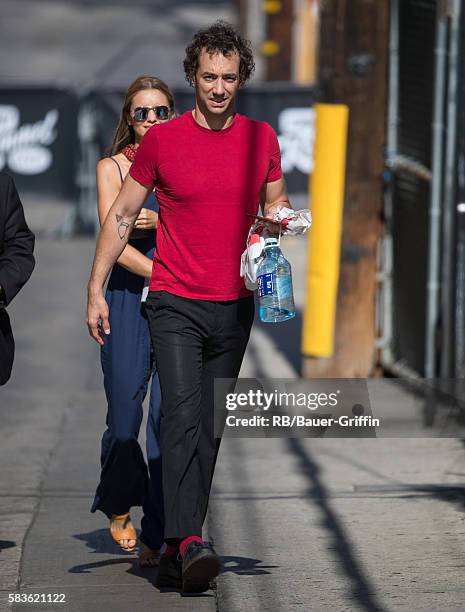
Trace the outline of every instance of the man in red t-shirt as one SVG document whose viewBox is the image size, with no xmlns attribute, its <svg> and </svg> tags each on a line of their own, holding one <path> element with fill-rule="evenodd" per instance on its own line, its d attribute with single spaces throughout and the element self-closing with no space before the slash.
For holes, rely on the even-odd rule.
<svg viewBox="0 0 465 612">
<path fill-rule="evenodd" d="M 103 226 L 99 237 L 89 287 L 87 322 L 91 336 L 101 345 L 105 334 L 109 334 L 108 311 L 102 288 L 108 273 L 126 245 L 130 230 L 149 192 L 155 188 L 160 207 L 155 258 L 146 309 L 149 320 L 162 394 L 161 438 L 166 550 L 160 562 L 158 586 L 181 586 L 185 592 L 201 592 L 208 589 L 210 580 L 220 571 L 219 558 L 210 545 L 202 540 L 202 531 L 219 443 L 213 432 L 213 386 L 215 378 L 234 378 L 238 376 L 254 316 L 253 295 L 245 287 L 240 274 L 240 256 L 245 247 L 250 220 L 246 213 L 256 214 L 261 203 L 265 216 L 272 218 L 280 206 L 290 206 L 281 169 L 279 146 L 275 132 L 268 124 L 251 120 L 234 112 L 234 100 L 238 90 L 251 75 L 254 65 L 250 47 L 229 24 L 219 22 L 196 34 L 186 52 L 184 64 L 187 79 L 196 89 L 196 108 L 167 123 L 155 126 L 148 131 L 140 145 L 128 176 Z"/>
</svg>

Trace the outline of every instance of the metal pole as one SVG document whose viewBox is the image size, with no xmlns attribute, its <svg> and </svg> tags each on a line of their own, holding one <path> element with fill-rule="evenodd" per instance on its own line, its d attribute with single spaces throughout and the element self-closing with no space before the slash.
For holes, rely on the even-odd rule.
<svg viewBox="0 0 465 612">
<path fill-rule="evenodd" d="M 438 320 L 440 295 L 439 293 L 441 212 L 441 192 L 443 171 L 442 167 L 444 142 L 444 122 L 443 124 L 446 72 L 447 16 L 439 11 L 436 35 L 434 103 L 432 133 L 432 152 L 433 150 L 431 196 L 429 216 L 430 222 L 428 264 L 426 296 L 426 327 L 425 358 L 424 369 L 426 378 L 434 378 L 436 371 L 435 364 L 436 332 Z"/>
<path fill-rule="evenodd" d="M 392 230 L 393 200 L 393 182 L 389 181 L 385 194 L 384 203 L 385 223 L 384 234 L 380 244 L 381 255 L 379 260 L 381 265 L 378 275 L 380 282 L 380 294 L 379 305 L 381 317 L 379 328 L 381 332 L 381 336 L 376 343 L 381 350 L 381 364 L 394 362 L 392 351 L 393 325 L 393 303 L 392 280 L 393 241 Z M 389 72 L 388 109 L 387 142 L 387 149 L 386 154 L 387 162 L 397 154 L 398 146 L 398 115 L 399 93 L 399 0 L 391 0 L 390 7 Z"/>
<path fill-rule="evenodd" d="M 455 377 L 463 386 L 465 377 L 465 119 L 462 111 L 458 117 L 459 128 L 457 134 L 458 149 L 457 170 L 457 192 L 456 223 L 456 251 L 455 308 Z M 461 33 L 460 74 L 464 75 L 465 65 L 464 53 L 465 49 L 465 11 L 461 13 Z M 460 105 L 462 109 L 465 102 L 465 80 L 462 76 L 460 83 Z"/>
<path fill-rule="evenodd" d="M 80 158 L 77 170 L 76 181 L 79 191 L 77 202 L 59 229 L 58 235 L 65 238 L 81 233 L 96 235 L 100 227 L 98 222 L 95 170 L 99 156 L 96 138 L 95 108 L 90 101 L 81 100 L 78 119 L 78 134 Z"/>
<path fill-rule="evenodd" d="M 254 56 L 255 60 L 255 67 L 254 80 L 259 81 L 265 79 L 266 67 L 266 62 L 260 51 L 260 45 L 266 38 L 266 15 L 262 9 L 262 2 L 259 0 L 248 0 L 245 6 L 246 18 L 246 27 L 247 37 L 251 40 L 255 50 Z"/>
<path fill-rule="evenodd" d="M 442 281 L 441 304 L 442 337 L 441 358 L 441 378 L 448 378 L 452 376 L 453 308 L 453 284 L 455 248 L 454 237 L 455 201 L 457 117 L 458 77 L 458 59 L 460 40 L 460 22 L 461 4 L 460 0 L 453 0 L 451 7 L 451 16 L 449 42 L 449 59 L 447 125 L 444 194 L 444 212 L 442 242 L 442 270 L 441 277 Z"/>
<path fill-rule="evenodd" d="M 398 114 L 399 90 L 399 0 L 391 0 L 390 9 L 390 30 L 389 53 L 389 92 L 387 138 L 387 158 L 396 154 L 398 149 Z M 385 212 L 389 213 L 389 218 L 392 218 L 392 210 L 389 209 Z"/>
</svg>

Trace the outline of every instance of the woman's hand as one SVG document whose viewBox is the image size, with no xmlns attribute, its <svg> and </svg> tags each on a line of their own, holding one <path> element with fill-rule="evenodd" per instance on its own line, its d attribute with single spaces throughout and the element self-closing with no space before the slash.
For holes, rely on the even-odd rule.
<svg viewBox="0 0 465 612">
<path fill-rule="evenodd" d="M 146 208 L 142 208 L 140 213 L 135 222 L 134 228 L 144 230 L 156 229 L 158 224 L 158 213 Z"/>
</svg>

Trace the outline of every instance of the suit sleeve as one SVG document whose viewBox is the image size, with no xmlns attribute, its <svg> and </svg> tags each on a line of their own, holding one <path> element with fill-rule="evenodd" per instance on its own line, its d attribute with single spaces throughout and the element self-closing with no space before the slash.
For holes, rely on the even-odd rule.
<svg viewBox="0 0 465 612">
<path fill-rule="evenodd" d="M 5 194 L 5 201 L 0 204 L 5 210 L 4 242 L 0 254 L 0 284 L 4 290 L 7 305 L 9 304 L 29 278 L 35 266 L 35 260 L 33 255 L 35 240 L 34 235 L 28 227 L 24 215 L 23 207 L 12 178 L 8 177 L 8 182 Z"/>
</svg>

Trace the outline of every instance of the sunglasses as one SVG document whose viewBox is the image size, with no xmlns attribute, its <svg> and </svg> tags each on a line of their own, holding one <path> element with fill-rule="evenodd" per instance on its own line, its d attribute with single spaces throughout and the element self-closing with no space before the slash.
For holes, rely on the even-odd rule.
<svg viewBox="0 0 465 612">
<path fill-rule="evenodd" d="M 165 106 L 156 106 L 154 107 L 137 107 L 134 111 L 132 117 L 137 122 L 142 122 L 146 120 L 148 116 L 150 111 L 153 110 L 157 119 L 161 121 L 169 120 L 170 115 L 170 111 L 169 107 Z"/>
</svg>

